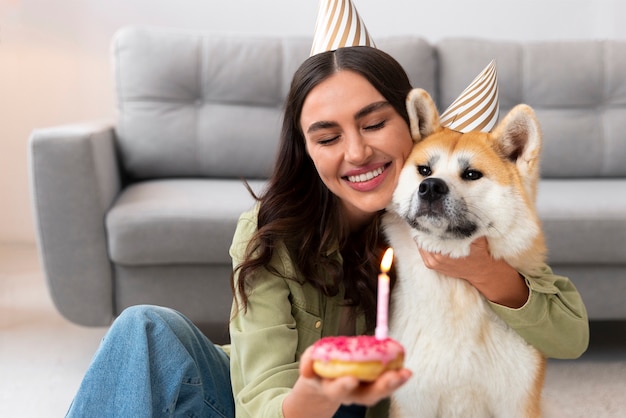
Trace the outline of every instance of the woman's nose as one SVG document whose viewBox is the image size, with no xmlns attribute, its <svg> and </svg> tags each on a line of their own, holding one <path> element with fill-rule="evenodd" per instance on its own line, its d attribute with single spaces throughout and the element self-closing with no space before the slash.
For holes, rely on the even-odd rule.
<svg viewBox="0 0 626 418">
<path fill-rule="evenodd" d="M 372 153 L 372 149 L 362 135 L 355 133 L 347 136 L 346 144 L 345 157 L 346 161 L 358 165 L 368 160 Z"/>
</svg>

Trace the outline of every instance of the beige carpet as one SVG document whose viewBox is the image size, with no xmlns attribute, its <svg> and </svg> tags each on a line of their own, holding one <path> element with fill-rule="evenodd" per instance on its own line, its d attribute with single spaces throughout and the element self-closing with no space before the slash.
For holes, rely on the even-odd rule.
<svg viewBox="0 0 626 418">
<path fill-rule="evenodd" d="M 546 386 L 544 392 L 545 414 L 548 418 L 552 417 L 583 418 L 608 417 L 622 418 L 626 417 L 626 322 L 610 323 L 602 323 L 592 322 L 591 327 L 591 345 L 587 352 L 578 360 L 568 361 L 550 360 L 546 377 Z"/>
<path fill-rule="evenodd" d="M 84 372 L 106 328 L 85 328 L 69 323 L 56 312 L 47 292 L 34 245 L 0 245 L 0 417 L 44 418 L 64 416 Z M 547 418 L 593 418 L 626 417 L 626 323 L 592 323 L 592 345 L 583 357 L 575 361 L 549 361 L 546 386 L 544 393 Z"/>
</svg>

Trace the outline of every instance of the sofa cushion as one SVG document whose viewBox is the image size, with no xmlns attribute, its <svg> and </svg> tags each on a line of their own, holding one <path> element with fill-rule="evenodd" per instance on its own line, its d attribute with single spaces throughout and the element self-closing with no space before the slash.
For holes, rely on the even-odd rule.
<svg viewBox="0 0 626 418">
<path fill-rule="evenodd" d="M 124 167 L 132 178 L 143 179 L 176 176 L 208 176 L 225 178 L 243 176 L 255 178 L 265 177 L 269 174 L 275 153 L 275 146 L 280 128 L 281 108 L 289 67 L 307 57 L 296 42 L 212 37 L 194 32 L 129 28 L 117 33 L 114 42 L 114 56 L 119 116 L 117 131 Z"/>
<path fill-rule="evenodd" d="M 108 236 L 108 248 L 111 259 L 114 263 L 126 266 L 135 266 L 181 264 L 209 264 L 213 263 L 230 264 L 231 260 L 228 252 L 237 221 L 241 213 L 251 208 L 255 202 L 240 180 L 177 179 L 172 180 L 157 180 L 135 183 L 122 192 L 106 216 L 106 228 Z M 250 181 L 251 187 L 257 192 L 261 191 L 264 185 L 263 181 Z"/>
<path fill-rule="evenodd" d="M 119 116 L 117 131 L 120 152 L 125 170 L 133 180 L 172 177 L 267 178 L 273 165 L 280 129 L 283 104 L 295 71 L 309 55 L 311 39 L 270 38 L 225 36 L 181 30 L 130 27 L 118 31 L 114 37 L 113 48 Z M 432 46 L 419 38 L 406 36 L 377 41 L 378 46 L 396 58 L 408 72 L 413 84 L 435 92 L 435 54 Z"/>
<path fill-rule="evenodd" d="M 545 179 L 540 182 L 537 199 L 537 210 L 542 221 L 547 240 L 549 264 L 590 265 L 626 265 L 626 179 Z"/>
<path fill-rule="evenodd" d="M 492 59 L 496 59 L 498 71 L 501 118 L 516 104 L 525 103 L 535 108 L 544 136 L 544 148 L 542 158 L 542 176 L 552 178 L 617 177 L 626 175 L 626 165 L 623 160 L 626 150 L 626 77 L 626 41 L 511 42 L 470 39 L 446 39 L 437 44 L 440 68 L 439 86 L 441 106 L 445 108 L 456 98 L 465 87 Z"/>
</svg>

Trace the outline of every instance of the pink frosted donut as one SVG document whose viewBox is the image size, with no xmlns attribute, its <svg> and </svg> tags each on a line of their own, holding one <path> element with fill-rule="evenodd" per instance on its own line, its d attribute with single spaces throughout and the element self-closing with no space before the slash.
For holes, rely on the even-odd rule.
<svg viewBox="0 0 626 418">
<path fill-rule="evenodd" d="M 390 338 L 379 340 L 372 336 L 360 336 L 352 337 L 338 336 L 336 337 L 326 337 L 319 340 L 313 345 L 311 354 L 313 361 L 313 369 L 319 376 L 327 378 L 335 378 L 343 376 L 354 376 L 363 381 L 373 381 L 386 370 L 394 370 L 402 368 L 404 357 L 404 348 L 396 341 Z"/>
</svg>

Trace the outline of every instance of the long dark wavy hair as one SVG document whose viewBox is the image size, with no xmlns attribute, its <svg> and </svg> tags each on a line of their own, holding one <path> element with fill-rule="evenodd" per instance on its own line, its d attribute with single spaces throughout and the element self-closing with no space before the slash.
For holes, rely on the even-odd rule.
<svg viewBox="0 0 626 418">
<path fill-rule="evenodd" d="M 343 70 L 349 70 L 361 75 L 371 83 L 409 124 L 405 103 L 405 98 L 412 87 L 404 70 L 398 62 L 383 51 L 369 47 L 349 47 L 317 54 L 307 59 L 295 73 L 285 104 L 284 116 L 276 164 L 268 182 L 267 190 L 259 197 L 254 196 L 260 203 L 257 232 L 248 244 L 245 261 L 235 268 L 231 277 L 231 285 L 239 303 L 238 309 L 246 310 L 248 301 L 247 292 L 254 284 L 256 270 L 267 269 L 278 275 L 269 265 L 278 243 L 285 244 L 296 267 L 307 282 L 329 296 L 336 296 L 342 283 L 346 290 L 346 305 L 353 306 L 365 314 L 368 332 L 374 329 L 376 309 L 376 278 L 385 244 L 380 228 L 381 211 L 369 225 L 358 231 L 350 231 L 338 198 L 330 192 L 321 180 L 305 147 L 305 140 L 300 123 L 301 112 L 305 99 L 311 90 L 334 73 Z M 331 251 L 335 248 L 339 249 L 343 263 Z"/>
</svg>

